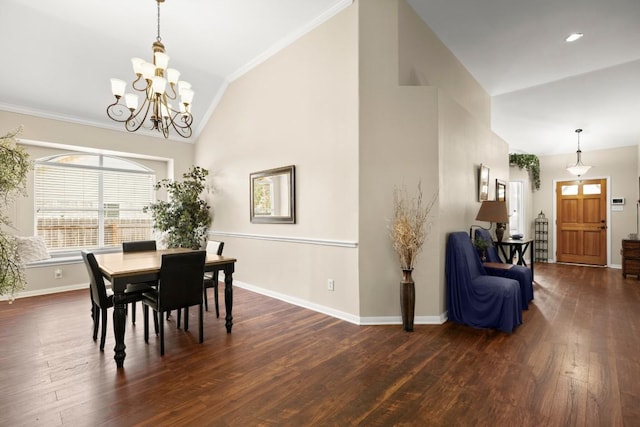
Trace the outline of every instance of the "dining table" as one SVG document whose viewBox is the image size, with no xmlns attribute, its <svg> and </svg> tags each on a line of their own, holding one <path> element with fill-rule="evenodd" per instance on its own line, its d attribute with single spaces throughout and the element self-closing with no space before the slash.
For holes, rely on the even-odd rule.
<svg viewBox="0 0 640 427">
<path fill-rule="evenodd" d="M 131 252 L 127 253 L 119 252 L 99 254 L 95 255 L 101 274 L 112 284 L 114 306 L 113 317 L 113 323 L 115 339 L 114 358 L 118 368 L 122 368 L 126 357 L 125 334 L 126 318 L 125 289 L 129 283 L 156 281 L 160 279 L 160 272 L 162 260 L 162 255 L 183 252 L 192 251 L 192 249 L 184 248 L 171 248 L 152 251 Z M 221 256 L 211 252 L 207 252 L 204 268 L 205 272 L 223 271 L 225 286 L 224 291 L 225 307 L 226 311 L 225 322 L 227 333 L 231 333 L 232 326 L 233 286 L 232 276 L 234 271 L 236 259 L 231 257 Z"/>
</svg>

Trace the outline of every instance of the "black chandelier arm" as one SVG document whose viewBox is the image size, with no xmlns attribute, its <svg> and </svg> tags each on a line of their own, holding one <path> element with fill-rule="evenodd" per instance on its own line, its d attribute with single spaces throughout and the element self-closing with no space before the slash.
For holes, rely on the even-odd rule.
<svg viewBox="0 0 640 427">
<path fill-rule="evenodd" d="M 168 90 L 167 88 L 165 91 L 165 95 L 168 99 L 173 100 L 177 99 L 178 95 L 178 94 L 175 89 L 175 84 L 173 83 L 171 83 L 167 85 L 171 90 L 171 95 Z"/>
<path fill-rule="evenodd" d="M 178 112 L 171 117 L 167 121 L 180 136 L 186 138 L 191 137 L 192 133 L 191 125 L 193 121 L 193 116 L 189 113 L 182 113 Z"/>
<path fill-rule="evenodd" d="M 133 81 L 132 85 L 133 89 L 139 92 L 147 91 L 151 84 L 150 80 L 148 80 L 144 79 L 142 75 L 138 74 L 137 75 L 137 79 Z M 140 82 L 144 82 L 144 86 L 140 87 L 139 86 L 141 85 L 136 85 Z"/>
<path fill-rule="evenodd" d="M 119 103 L 121 97 L 116 97 L 116 101 L 112 104 L 108 106 L 106 110 L 108 117 L 117 122 L 125 123 L 133 116 L 133 112 L 128 108 L 124 105 Z"/>
<path fill-rule="evenodd" d="M 126 121 L 125 126 L 126 130 L 130 132 L 134 132 L 140 129 L 143 125 L 147 118 L 151 104 L 146 98 L 141 108 L 131 115 L 130 119 Z"/>
</svg>

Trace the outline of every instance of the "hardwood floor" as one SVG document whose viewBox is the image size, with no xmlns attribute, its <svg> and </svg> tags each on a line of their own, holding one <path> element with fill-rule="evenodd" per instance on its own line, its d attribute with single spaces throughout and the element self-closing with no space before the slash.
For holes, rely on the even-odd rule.
<svg viewBox="0 0 640 427">
<path fill-rule="evenodd" d="M 358 326 L 237 288 L 234 297 L 234 325 L 232 335 L 225 332 L 223 318 L 216 319 L 214 310 L 205 314 L 205 343 L 197 344 L 197 310 L 191 310 L 190 331 L 176 330 L 174 315 L 166 328 L 166 355 L 160 358 L 158 338 L 152 335 L 148 344 L 144 343 L 141 305 L 135 327 L 127 318 L 125 369 L 117 370 L 113 358 L 113 333 L 110 317 L 105 353 L 92 338 L 88 290 L 16 300 L 15 304 L 0 303 L 0 425 L 92 426 L 99 425 L 344 426 L 388 426 L 392 425 L 467 426 L 556 426 L 640 426 L 640 281 L 630 277 L 624 280 L 619 270 L 536 263 L 535 302 L 524 314 L 524 323 L 511 335 L 453 324 L 416 326 L 413 333 L 403 332 L 401 326 Z"/>
</svg>

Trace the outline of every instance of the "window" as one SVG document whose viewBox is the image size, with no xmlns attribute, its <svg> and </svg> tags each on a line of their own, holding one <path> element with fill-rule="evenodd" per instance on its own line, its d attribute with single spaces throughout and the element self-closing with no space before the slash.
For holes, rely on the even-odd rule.
<svg viewBox="0 0 640 427">
<path fill-rule="evenodd" d="M 151 239 L 152 221 L 150 214 L 142 212 L 143 207 L 154 201 L 155 172 L 130 160 L 102 155 L 86 154 L 65 154 L 37 160 L 35 164 L 35 212 L 36 234 L 44 239 L 49 250 L 70 250 L 119 246 L 122 241 Z"/>
<path fill-rule="evenodd" d="M 509 232 L 511 235 L 516 234 L 525 234 L 524 209 L 524 184 L 520 181 L 511 181 L 509 184 L 509 197 L 507 201 L 509 208 Z"/>
</svg>

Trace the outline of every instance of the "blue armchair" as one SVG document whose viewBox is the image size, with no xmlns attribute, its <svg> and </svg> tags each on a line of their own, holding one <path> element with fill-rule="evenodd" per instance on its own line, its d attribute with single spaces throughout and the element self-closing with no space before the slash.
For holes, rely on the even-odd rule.
<svg viewBox="0 0 640 427">
<path fill-rule="evenodd" d="M 533 300 L 534 296 L 532 275 L 532 271 L 527 267 L 519 265 L 514 265 L 508 269 L 491 268 L 484 266 L 487 273 L 493 276 L 499 276 L 517 280 L 519 282 L 522 300 L 522 305 L 523 309 L 528 309 L 529 302 Z M 485 240 L 489 245 L 486 251 L 487 262 L 498 263 L 503 263 L 499 256 L 498 252 L 488 231 L 483 229 L 475 229 L 475 238 Z"/>
<path fill-rule="evenodd" d="M 448 318 L 453 321 L 477 328 L 494 328 L 510 334 L 513 329 L 522 323 L 522 302 L 519 283 L 515 280 L 506 278 L 488 275 L 485 270 L 475 248 L 473 246 L 470 238 L 466 232 L 454 232 L 449 235 L 446 253 L 446 271 Z"/>
</svg>

